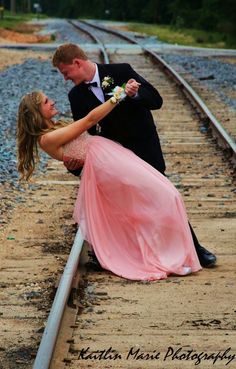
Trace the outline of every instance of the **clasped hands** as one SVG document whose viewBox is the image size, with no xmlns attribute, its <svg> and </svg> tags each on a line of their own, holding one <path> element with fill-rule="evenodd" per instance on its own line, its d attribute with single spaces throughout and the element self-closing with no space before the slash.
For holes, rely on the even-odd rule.
<svg viewBox="0 0 236 369">
<path fill-rule="evenodd" d="M 131 79 L 125 84 L 124 84 L 120 87 L 121 86 L 117 86 L 112 90 L 113 91 L 107 94 L 112 96 L 110 100 L 110 102 L 114 104 L 118 102 L 120 102 L 125 99 L 126 96 L 133 98 L 137 96 L 140 85 L 135 79 Z"/>
<path fill-rule="evenodd" d="M 132 97 L 136 96 L 138 93 L 139 88 L 141 84 L 139 83 L 134 79 L 131 79 L 127 81 L 125 88 L 125 92 L 127 96 Z"/>
<path fill-rule="evenodd" d="M 140 85 L 135 79 L 131 79 L 129 80 L 128 80 L 125 86 L 125 92 L 127 96 L 132 97 L 136 96 L 138 93 L 138 92 Z M 71 171 L 78 169 L 78 167 L 81 167 L 81 162 L 75 159 L 71 158 L 69 159 L 64 162 L 64 163 L 68 170 L 73 170 Z"/>
</svg>

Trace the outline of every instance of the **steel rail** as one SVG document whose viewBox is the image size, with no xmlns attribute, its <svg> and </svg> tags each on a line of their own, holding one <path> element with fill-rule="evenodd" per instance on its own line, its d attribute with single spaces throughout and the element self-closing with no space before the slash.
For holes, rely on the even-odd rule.
<svg viewBox="0 0 236 369">
<path fill-rule="evenodd" d="M 81 22 L 76 21 L 68 20 L 68 24 L 69 23 L 76 28 L 85 33 L 96 42 L 99 46 L 102 56 L 104 63 L 108 64 L 109 62 L 109 58 L 104 45 L 102 41 L 94 34 L 93 34 L 84 28 L 80 23 L 84 23 L 80 21 Z"/>
<path fill-rule="evenodd" d="M 53 352 L 56 342 L 61 322 L 65 308 L 70 292 L 73 280 L 75 276 L 78 267 L 79 259 L 83 244 L 84 241 L 82 237 L 80 229 L 78 229 L 74 241 L 73 245 L 61 278 L 53 303 L 47 322 L 41 341 L 34 364 L 32 369 L 48 369 L 51 361 Z"/>
<path fill-rule="evenodd" d="M 236 144 L 232 138 L 223 127 L 222 125 L 212 113 L 200 97 L 190 85 L 168 64 L 160 57 L 156 53 L 152 51 L 147 48 L 143 47 L 143 50 L 154 59 L 154 61 L 160 65 L 164 69 L 166 73 L 171 75 L 171 77 L 182 90 L 183 92 L 190 101 L 195 108 L 201 112 L 202 117 L 206 123 L 207 121 L 211 126 L 212 131 L 213 129 L 213 135 L 218 138 L 218 143 L 222 148 L 226 149 L 226 148 L 231 150 L 232 159 L 236 165 Z"/>
<path fill-rule="evenodd" d="M 80 255 L 84 241 L 82 237 L 80 229 L 78 229 L 75 239 L 62 276 L 52 306 L 47 322 L 40 344 L 33 367 L 33 369 L 48 369 L 51 361 L 62 319 L 66 304 L 68 300 L 74 276 L 75 276 L 79 261 Z M 104 62 L 109 63 L 109 58 L 104 46 L 104 45 L 99 38 L 85 29 L 77 23 L 67 20 L 71 25 L 90 36 L 99 46 L 102 57 Z"/>
<path fill-rule="evenodd" d="M 158 64 L 164 71 L 179 87 L 194 107 L 201 113 L 202 119 L 204 119 L 204 123 L 208 123 L 212 131 L 213 136 L 215 136 L 220 147 L 227 149 L 230 153 L 231 159 L 233 164 L 236 165 L 236 143 L 209 109 L 196 92 L 172 67 L 153 51 L 146 47 L 141 44 L 132 37 L 124 34 L 116 30 L 110 30 L 103 26 L 94 24 L 83 20 L 83 23 L 108 33 L 110 33 L 125 39 L 134 44 L 137 44 L 144 52 L 146 54 L 151 57 L 154 62 Z"/>
<path fill-rule="evenodd" d="M 134 44 L 136 44 L 140 46 L 138 42 L 130 36 L 126 35 L 123 33 L 121 33 L 118 31 L 106 28 L 106 27 L 100 25 L 94 24 L 84 20 L 80 20 L 80 22 L 97 29 L 103 31 L 117 36 L 130 42 Z"/>
</svg>

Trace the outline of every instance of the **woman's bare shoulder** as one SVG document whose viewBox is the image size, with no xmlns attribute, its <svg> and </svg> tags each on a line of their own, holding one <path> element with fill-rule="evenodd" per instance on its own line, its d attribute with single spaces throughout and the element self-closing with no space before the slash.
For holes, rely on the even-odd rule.
<svg viewBox="0 0 236 369">
<path fill-rule="evenodd" d="M 48 146 L 48 145 L 52 144 L 53 140 L 54 142 L 53 138 L 52 131 L 48 132 L 47 132 L 40 136 L 38 140 L 39 145 L 42 149 L 46 149 Z"/>
</svg>

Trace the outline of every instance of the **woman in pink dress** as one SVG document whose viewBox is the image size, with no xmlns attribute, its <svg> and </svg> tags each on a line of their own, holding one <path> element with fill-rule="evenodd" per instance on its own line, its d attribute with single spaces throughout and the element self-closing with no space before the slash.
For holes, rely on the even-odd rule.
<svg viewBox="0 0 236 369">
<path fill-rule="evenodd" d="M 114 108 L 121 99 L 121 95 L 117 94 L 107 101 L 90 112 L 87 116 L 71 124 L 55 123 L 52 119 L 57 113 L 54 102 L 41 92 L 32 92 L 23 97 L 19 106 L 17 135 L 18 143 L 18 169 L 24 179 L 29 179 L 34 170 L 38 145 L 53 158 L 65 163 L 71 159 L 75 159 L 83 168 L 81 183 L 74 209 L 74 219 L 79 224 L 83 237 L 91 244 L 102 267 L 122 277 L 133 280 L 154 280 L 163 279 L 172 274 L 184 275 L 201 270 L 190 232 L 185 208 L 180 194 L 167 178 L 137 156 L 133 152 L 110 140 L 99 136 L 91 136 L 86 132 L 88 128 L 97 123 Z"/>
</svg>

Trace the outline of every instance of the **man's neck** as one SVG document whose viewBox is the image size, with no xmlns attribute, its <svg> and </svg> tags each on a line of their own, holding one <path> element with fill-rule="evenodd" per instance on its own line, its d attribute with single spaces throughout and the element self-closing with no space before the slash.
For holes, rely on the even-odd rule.
<svg viewBox="0 0 236 369">
<path fill-rule="evenodd" d="M 96 71 L 96 64 L 92 62 L 89 62 L 87 66 L 87 74 L 85 82 L 89 82 L 92 81 L 95 75 Z"/>
</svg>

